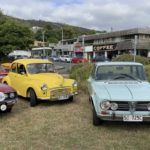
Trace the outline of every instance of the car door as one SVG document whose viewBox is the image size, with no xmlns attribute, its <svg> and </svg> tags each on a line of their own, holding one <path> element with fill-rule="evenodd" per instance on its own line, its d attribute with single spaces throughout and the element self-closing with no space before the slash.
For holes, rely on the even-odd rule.
<svg viewBox="0 0 150 150">
<path fill-rule="evenodd" d="M 16 81 L 18 84 L 17 85 L 17 89 L 18 95 L 24 96 L 25 98 L 26 94 L 27 83 L 28 81 L 27 82 L 28 78 L 25 66 L 23 64 L 19 63 L 17 65 L 17 77 Z"/>
<path fill-rule="evenodd" d="M 17 81 L 16 83 L 17 77 L 17 63 L 13 63 L 11 66 L 11 68 L 9 74 L 9 78 L 10 82 L 9 80 L 9 85 L 12 86 L 16 91 L 17 89 Z"/>
</svg>

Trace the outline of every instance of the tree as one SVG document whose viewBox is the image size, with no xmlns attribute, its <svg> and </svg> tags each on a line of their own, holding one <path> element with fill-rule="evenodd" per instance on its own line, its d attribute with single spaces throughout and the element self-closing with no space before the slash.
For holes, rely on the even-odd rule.
<svg viewBox="0 0 150 150">
<path fill-rule="evenodd" d="M 22 23 L 21 22 L 6 16 L 1 13 L 0 12 L 1 17 L 0 22 L 0 53 L 2 53 L 6 55 L 10 52 L 15 49 L 29 49 L 31 45 L 33 42 L 33 34 L 29 27 L 29 26 L 26 25 Z"/>
</svg>

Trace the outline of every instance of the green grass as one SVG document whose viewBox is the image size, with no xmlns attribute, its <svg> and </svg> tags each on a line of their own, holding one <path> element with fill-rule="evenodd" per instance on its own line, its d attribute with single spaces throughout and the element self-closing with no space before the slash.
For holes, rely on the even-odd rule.
<svg viewBox="0 0 150 150">
<path fill-rule="evenodd" d="M 104 122 L 102 126 L 94 127 L 92 124 L 92 117 L 90 105 L 87 95 L 81 93 L 76 97 L 74 102 L 52 102 L 40 103 L 37 107 L 33 108 L 29 107 L 29 102 L 23 99 L 19 99 L 18 103 L 14 107 L 11 113 L 5 113 L 0 115 L 0 150 L 93 150 L 148 150 L 150 146 L 150 141 L 149 143 L 150 135 L 150 123 L 134 123 L 112 122 Z"/>
</svg>

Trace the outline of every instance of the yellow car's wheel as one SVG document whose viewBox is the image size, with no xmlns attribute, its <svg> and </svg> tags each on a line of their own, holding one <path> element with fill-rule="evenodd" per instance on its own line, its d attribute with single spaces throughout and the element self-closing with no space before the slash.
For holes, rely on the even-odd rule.
<svg viewBox="0 0 150 150">
<path fill-rule="evenodd" d="M 72 96 L 68 99 L 71 101 L 75 100 L 74 99 L 74 97 Z"/>
<path fill-rule="evenodd" d="M 33 89 L 30 89 L 29 93 L 30 95 L 30 106 L 33 107 L 37 105 L 37 98 L 36 94 Z"/>
</svg>

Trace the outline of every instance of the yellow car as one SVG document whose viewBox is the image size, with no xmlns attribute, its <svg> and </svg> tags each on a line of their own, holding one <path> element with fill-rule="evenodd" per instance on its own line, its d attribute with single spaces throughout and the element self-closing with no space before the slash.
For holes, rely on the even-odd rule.
<svg viewBox="0 0 150 150">
<path fill-rule="evenodd" d="M 2 83 L 8 84 L 8 85 L 12 87 L 16 90 L 18 95 L 25 97 L 30 99 L 30 105 L 33 106 L 37 105 L 39 99 L 40 100 L 49 100 L 53 101 L 58 100 L 64 100 L 68 99 L 73 100 L 74 95 L 78 94 L 77 93 L 77 82 L 74 80 L 70 79 L 66 79 L 61 75 L 55 72 L 54 64 L 51 62 L 47 60 L 39 59 L 20 59 L 15 61 L 11 64 L 11 68 L 9 74 L 5 77 L 3 78 Z"/>
</svg>

